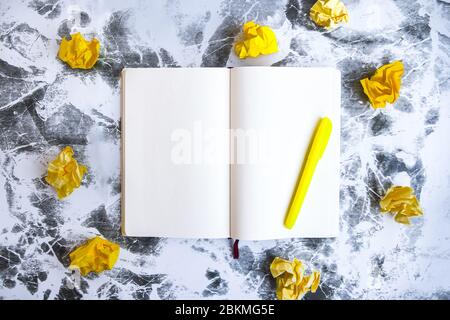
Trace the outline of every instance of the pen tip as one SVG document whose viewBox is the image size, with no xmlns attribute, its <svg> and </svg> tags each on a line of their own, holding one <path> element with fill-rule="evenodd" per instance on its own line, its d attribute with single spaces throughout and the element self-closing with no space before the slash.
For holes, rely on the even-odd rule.
<svg viewBox="0 0 450 320">
<path fill-rule="evenodd" d="M 292 229 L 293 225 L 293 224 L 287 221 L 284 223 L 284 226 L 288 229 Z"/>
</svg>

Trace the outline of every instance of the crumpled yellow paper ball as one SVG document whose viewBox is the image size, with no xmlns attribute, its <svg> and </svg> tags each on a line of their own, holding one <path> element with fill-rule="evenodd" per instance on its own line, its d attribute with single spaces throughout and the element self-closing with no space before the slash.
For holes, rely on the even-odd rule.
<svg viewBox="0 0 450 320">
<path fill-rule="evenodd" d="M 86 69 L 90 69 L 94 66 L 98 59 L 100 50 L 100 44 L 98 40 L 94 37 L 89 43 L 79 32 L 71 35 L 71 40 L 67 40 L 66 38 L 63 38 L 59 49 L 58 56 L 61 60 L 65 62 L 72 68 Z"/>
<path fill-rule="evenodd" d="M 56 190 L 58 198 L 61 199 L 71 194 L 74 190 L 80 186 L 83 176 L 87 171 L 87 167 L 79 164 L 73 157 L 74 152 L 70 146 L 66 146 L 53 161 L 50 162 L 48 166 L 48 172 L 45 180 Z"/>
<path fill-rule="evenodd" d="M 310 18 L 319 26 L 331 29 L 341 22 L 348 22 L 349 19 L 348 12 L 344 4 L 339 0 L 318 0 L 312 7 L 310 10 Z"/>
<path fill-rule="evenodd" d="M 271 264 L 270 269 L 272 275 L 276 280 L 276 295 L 279 300 L 299 300 L 309 291 L 315 294 L 320 282 L 320 272 L 316 271 L 309 275 L 304 275 L 305 268 L 302 262 L 294 258 L 293 262 L 276 257 Z"/>
<path fill-rule="evenodd" d="M 249 21 L 243 25 L 243 31 L 242 40 L 237 42 L 235 45 L 235 53 L 240 59 L 244 59 L 248 57 L 257 57 L 260 55 L 265 55 L 277 52 L 278 48 L 277 40 L 275 34 L 270 27 L 266 26 L 261 26 L 257 24 L 253 21 Z"/>
<path fill-rule="evenodd" d="M 74 250 L 69 254 L 70 260 L 70 269 L 79 269 L 81 274 L 85 276 L 91 272 L 95 272 L 98 273 L 108 269 L 109 270 L 113 268 L 118 258 L 120 250 L 120 246 L 98 236 L 87 241 Z"/>
<path fill-rule="evenodd" d="M 417 199 L 412 188 L 407 186 L 393 186 L 389 188 L 385 195 L 380 201 L 381 212 L 383 213 L 388 212 L 392 213 L 396 222 L 404 224 L 410 224 L 409 218 L 413 217 L 422 216 L 423 212 Z"/>
<path fill-rule="evenodd" d="M 376 70 L 373 76 L 369 78 L 365 78 L 360 81 L 364 91 L 368 98 L 373 108 L 384 108 L 387 102 L 391 104 L 395 102 L 399 96 L 401 84 L 401 78 L 405 69 L 401 61 L 397 61 L 385 65 Z"/>
</svg>

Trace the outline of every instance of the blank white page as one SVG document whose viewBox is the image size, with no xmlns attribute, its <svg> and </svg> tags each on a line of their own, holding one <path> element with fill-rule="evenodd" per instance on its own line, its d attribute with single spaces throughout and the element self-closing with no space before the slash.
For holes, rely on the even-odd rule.
<svg viewBox="0 0 450 320">
<path fill-rule="evenodd" d="M 229 238 L 230 230 L 229 201 L 229 138 L 223 135 L 229 128 L 229 90 L 230 74 L 228 69 L 210 68 L 177 68 L 171 69 L 148 68 L 144 69 L 125 69 L 122 73 L 122 165 L 122 232 L 128 236 L 154 237 L 211 238 Z"/>
<path fill-rule="evenodd" d="M 333 237 L 338 235 L 339 215 L 340 95 L 340 71 L 329 68 L 297 68 L 248 67 L 231 69 L 231 122 L 234 144 L 237 149 L 233 156 L 234 163 L 231 167 L 231 233 L 233 238 L 248 240 L 255 240 L 298 237 Z M 319 119 L 327 115 L 332 121 L 333 127 L 330 140 L 321 160 L 318 164 L 299 216 L 293 229 L 289 230 L 282 225 L 312 136 Z M 240 148 L 236 136 L 236 130 L 247 133 L 247 138 L 241 141 Z M 247 157 L 242 156 L 242 150 L 247 153 Z M 246 141 L 247 147 L 243 147 L 242 141 Z"/>
</svg>

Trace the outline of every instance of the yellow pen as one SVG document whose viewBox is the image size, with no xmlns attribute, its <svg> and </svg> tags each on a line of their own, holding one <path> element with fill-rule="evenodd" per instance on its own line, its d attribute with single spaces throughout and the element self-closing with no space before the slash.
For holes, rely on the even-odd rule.
<svg viewBox="0 0 450 320">
<path fill-rule="evenodd" d="M 318 162 L 322 156 L 327 145 L 332 131 L 332 122 L 327 116 L 320 119 L 315 131 L 305 163 L 298 181 L 288 209 L 284 224 L 287 229 L 292 229 L 296 221 L 300 211 Z"/>
</svg>

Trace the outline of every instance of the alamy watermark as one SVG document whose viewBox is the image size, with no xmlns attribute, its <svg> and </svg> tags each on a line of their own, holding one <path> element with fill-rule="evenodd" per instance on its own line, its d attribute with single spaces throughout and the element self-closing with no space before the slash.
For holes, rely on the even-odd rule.
<svg viewBox="0 0 450 320">
<path fill-rule="evenodd" d="M 267 130 L 254 128 L 246 129 L 231 129 L 205 128 L 200 121 L 194 121 L 191 128 L 179 128 L 172 131 L 170 137 L 172 144 L 171 153 L 170 157 L 173 164 L 179 165 L 202 164 L 250 164 L 271 162 L 273 154 L 269 150 L 273 145 L 276 134 Z"/>
</svg>

